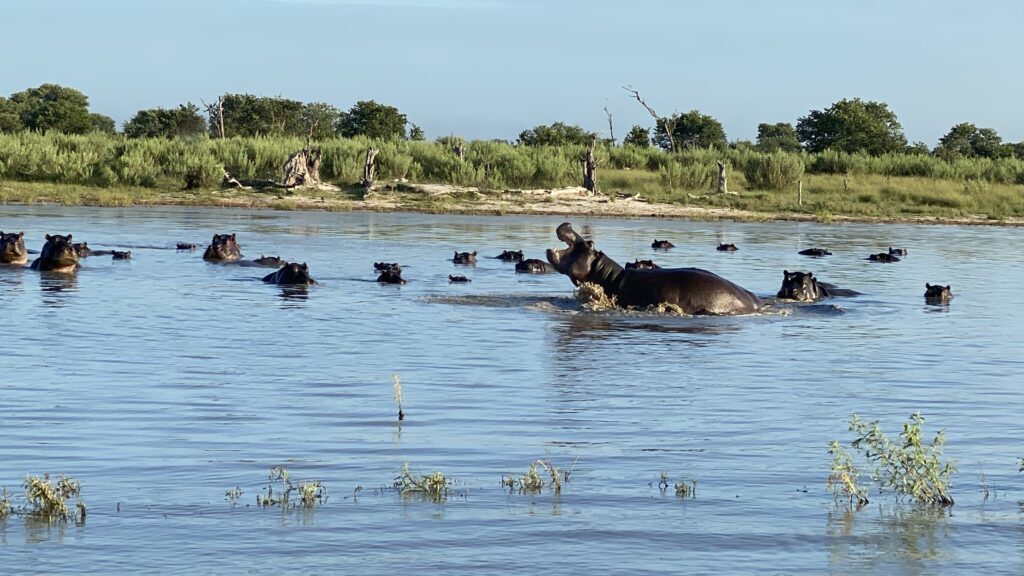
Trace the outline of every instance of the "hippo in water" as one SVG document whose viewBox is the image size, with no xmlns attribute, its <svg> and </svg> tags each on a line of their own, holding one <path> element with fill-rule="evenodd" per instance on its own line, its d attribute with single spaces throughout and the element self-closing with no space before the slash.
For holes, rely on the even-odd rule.
<svg viewBox="0 0 1024 576">
<path fill-rule="evenodd" d="M 374 267 L 375 271 L 382 272 L 392 269 L 401 269 L 399 263 L 374 262 Z"/>
<path fill-rule="evenodd" d="M 675 245 L 667 240 L 659 240 L 655 239 L 650 246 L 654 249 L 667 250 L 675 247 Z"/>
<path fill-rule="evenodd" d="M 5 233 L 0 230 L 0 264 L 16 264 L 21 265 L 27 263 L 28 259 L 28 253 L 24 241 L 24 232 L 14 233 Z"/>
<path fill-rule="evenodd" d="M 284 266 L 288 262 L 277 256 L 267 256 L 261 255 L 259 259 L 254 259 L 252 262 L 255 264 L 262 266 L 275 267 L 279 267 Z"/>
<path fill-rule="evenodd" d="M 781 287 L 777 294 L 778 298 L 795 300 L 805 302 L 815 302 L 825 298 L 837 296 L 856 296 L 861 294 L 852 290 L 839 288 L 831 284 L 819 281 L 809 272 L 789 272 L 784 269 L 784 279 Z"/>
<path fill-rule="evenodd" d="M 287 262 L 278 270 L 261 278 L 263 282 L 281 285 L 313 285 L 317 282 L 310 276 L 307 264 L 289 263 Z"/>
<path fill-rule="evenodd" d="M 645 307 L 664 303 L 678 306 L 686 314 L 748 314 L 758 312 L 764 304 L 756 295 L 709 271 L 693 268 L 656 269 L 652 270 L 625 269 L 602 252 L 595 249 L 593 244 L 574 231 L 570 223 L 564 223 L 556 229 L 556 236 L 567 244 L 567 249 L 547 249 L 547 258 L 557 271 L 568 276 L 575 286 L 585 282 L 599 284 L 609 297 L 615 296 L 620 306 Z"/>
<path fill-rule="evenodd" d="M 897 256 L 887 253 L 875 253 L 877 254 L 872 254 L 867 258 L 869 261 L 887 263 L 893 263 L 901 261 Z"/>
<path fill-rule="evenodd" d="M 798 254 L 807 256 L 816 257 L 822 257 L 832 255 L 832 253 L 826 249 L 814 247 L 815 248 L 811 248 L 799 251 Z"/>
<path fill-rule="evenodd" d="M 738 247 L 733 243 L 720 243 L 715 250 L 722 251 L 726 251 L 730 252 L 737 251 Z"/>
<path fill-rule="evenodd" d="M 521 262 L 524 258 L 524 254 L 522 250 L 512 251 L 508 250 L 504 250 L 501 254 L 494 258 L 507 262 Z"/>
<path fill-rule="evenodd" d="M 197 249 L 197 245 L 192 243 L 179 242 L 175 245 L 177 250 L 184 250 L 193 251 Z"/>
<path fill-rule="evenodd" d="M 402 271 L 401 267 L 397 265 L 393 265 L 383 269 L 382 268 L 376 282 L 388 284 L 398 284 L 403 285 L 408 282 L 402 277 Z"/>
<path fill-rule="evenodd" d="M 72 234 L 64 236 L 47 234 L 45 243 L 38 258 L 32 262 L 31 268 L 35 270 L 68 273 L 75 272 L 78 266 L 78 256 L 72 244 Z"/>
<path fill-rule="evenodd" d="M 203 256 L 204 260 L 217 262 L 234 261 L 241 259 L 240 246 L 236 243 L 236 234 L 215 234 L 210 245 L 206 250 Z"/>
<path fill-rule="evenodd" d="M 448 278 L 450 283 L 467 283 L 471 281 L 470 279 L 463 275 L 449 275 Z"/>
<path fill-rule="evenodd" d="M 475 264 L 477 252 L 476 251 L 470 252 L 461 252 L 455 251 L 453 257 L 452 262 L 456 264 Z"/>
<path fill-rule="evenodd" d="M 111 252 L 113 260 L 131 260 L 131 251 L 121 251 L 113 250 Z"/>
<path fill-rule="evenodd" d="M 926 282 L 926 292 L 924 293 L 924 297 L 927 303 L 934 304 L 942 304 L 947 303 L 953 298 L 953 294 L 949 285 L 944 286 L 940 285 L 932 285 Z"/>
<path fill-rule="evenodd" d="M 888 247 L 888 255 L 899 256 L 907 256 L 909 251 L 905 248 L 900 248 Z"/>
<path fill-rule="evenodd" d="M 515 271 L 518 273 L 522 273 L 541 274 L 553 272 L 556 270 L 547 262 L 537 259 L 527 259 L 519 262 L 515 265 Z"/>
<path fill-rule="evenodd" d="M 635 259 L 635 261 L 630 263 L 626 263 L 624 266 L 625 269 L 643 269 L 647 270 L 654 269 L 660 269 L 661 267 L 656 264 L 651 260 L 645 260 Z"/>
</svg>

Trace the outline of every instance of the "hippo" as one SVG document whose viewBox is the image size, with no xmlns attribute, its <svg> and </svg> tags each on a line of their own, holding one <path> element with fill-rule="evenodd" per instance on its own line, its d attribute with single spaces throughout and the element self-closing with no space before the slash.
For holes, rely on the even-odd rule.
<svg viewBox="0 0 1024 576">
<path fill-rule="evenodd" d="M 399 263 L 374 262 L 374 267 L 375 271 L 382 272 L 393 269 L 401 269 Z"/>
<path fill-rule="evenodd" d="M 461 252 L 455 251 L 453 256 L 452 262 L 456 264 L 475 264 L 477 252 L 476 251 L 470 252 Z"/>
<path fill-rule="evenodd" d="M 521 262 L 524 258 L 524 254 L 522 250 L 513 251 L 505 250 L 500 254 L 494 258 L 507 262 Z"/>
<path fill-rule="evenodd" d="M 283 266 L 288 263 L 279 257 L 277 256 L 267 256 L 261 255 L 261 257 L 253 260 L 253 263 L 262 266 L 275 267 L 279 267 Z"/>
<path fill-rule="evenodd" d="M 940 285 L 932 285 L 926 282 L 926 292 L 924 293 L 924 297 L 927 303 L 934 304 L 942 304 L 947 303 L 953 298 L 953 294 L 949 285 L 944 286 Z"/>
<path fill-rule="evenodd" d="M 726 251 L 730 252 L 737 251 L 738 247 L 733 243 L 720 243 L 715 250 L 722 251 Z"/>
<path fill-rule="evenodd" d="M 874 262 L 891 263 L 898 262 L 901 260 L 898 257 L 888 253 L 877 253 L 875 254 L 871 254 L 867 259 Z"/>
<path fill-rule="evenodd" d="M 193 251 L 197 249 L 197 245 L 192 243 L 179 242 L 175 245 L 177 250 L 184 250 Z"/>
<path fill-rule="evenodd" d="M 655 239 L 650 246 L 654 249 L 667 250 L 675 247 L 675 245 L 667 240 L 659 240 Z"/>
<path fill-rule="evenodd" d="M 832 255 L 832 253 L 826 249 L 814 247 L 815 248 L 811 248 L 799 251 L 798 254 L 807 256 L 816 257 L 822 257 Z"/>
<path fill-rule="evenodd" d="M 381 270 L 381 274 L 377 277 L 377 282 L 389 284 L 406 284 L 407 282 L 402 276 L 402 270 L 400 266 L 395 265 Z"/>
<path fill-rule="evenodd" d="M 236 243 L 236 234 L 215 234 L 210 245 L 206 250 L 203 256 L 204 260 L 217 262 L 228 261 L 235 261 L 241 259 L 240 246 Z"/>
<path fill-rule="evenodd" d="M 75 250 L 78 257 L 80 259 L 86 258 L 92 256 L 100 256 L 113 255 L 115 251 L 109 250 L 93 250 L 88 246 L 87 242 L 82 242 L 80 243 L 73 243 L 72 245 Z"/>
<path fill-rule="evenodd" d="M 631 263 L 626 263 L 624 267 L 626 269 L 660 269 L 661 267 L 656 264 L 651 260 L 645 260 L 635 259 L 635 261 Z"/>
<path fill-rule="evenodd" d="M 615 297 L 620 306 L 646 307 L 665 303 L 677 306 L 686 314 L 711 314 L 728 315 L 757 313 L 764 305 L 756 295 L 709 271 L 695 268 L 680 268 L 647 270 L 625 269 L 602 252 L 595 249 L 593 244 L 574 231 L 570 223 L 565 222 L 556 229 L 556 236 L 567 244 L 567 249 L 547 249 L 547 259 L 557 271 L 568 276 L 575 286 L 585 282 L 599 284 L 609 297 Z"/>
<path fill-rule="evenodd" d="M 471 281 L 470 279 L 463 275 L 449 275 L 448 278 L 451 283 L 467 283 Z"/>
<path fill-rule="evenodd" d="M 113 250 L 111 252 L 113 260 L 131 260 L 131 251 L 121 251 Z"/>
<path fill-rule="evenodd" d="M 65 273 L 75 272 L 78 266 L 78 256 L 72 244 L 72 234 L 64 236 L 47 234 L 45 243 L 38 258 L 32 262 L 31 268 L 35 270 Z"/>
<path fill-rule="evenodd" d="M 286 263 L 277 271 L 267 275 L 262 278 L 263 282 L 281 285 L 313 285 L 317 283 L 309 274 L 307 263 Z"/>
<path fill-rule="evenodd" d="M 0 230 L 0 264 L 25 264 L 28 260 L 28 253 L 24 241 L 24 232 L 14 233 L 5 233 Z"/>
<path fill-rule="evenodd" d="M 781 287 L 777 294 L 778 298 L 795 300 L 805 302 L 815 302 L 825 298 L 837 296 L 856 296 L 862 294 L 852 290 L 839 288 L 831 284 L 819 281 L 809 272 L 789 272 L 784 269 L 784 279 Z"/>
<path fill-rule="evenodd" d="M 905 248 L 898 248 L 888 247 L 888 254 L 895 256 L 907 256 L 909 251 Z"/>
<path fill-rule="evenodd" d="M 549 263 L 538 259 L 527 259 L 515 264 L 515 271 L 519 273 L 543 274 L 548 273 L 556 271 Z"/>
</svg>

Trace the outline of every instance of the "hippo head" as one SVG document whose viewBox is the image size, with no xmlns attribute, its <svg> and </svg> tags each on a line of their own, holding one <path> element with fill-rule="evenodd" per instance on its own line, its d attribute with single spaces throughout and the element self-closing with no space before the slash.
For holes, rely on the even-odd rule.
<svg viewBox="0 0 1024 576">
<path fill-rule="evenodd" d="M 113 250 L 111 254 L 113 260 L 131 260 L 131 251 L 121 251 Z"/>
<path fill-rule="evenodd" d="M 733 243 L 720 243 L 717 247 L 717 251 L 737 251 L 738 247 Z"/>
<path fill-rule="evenodd" d="M 377 277 L 377 282 L 388 284 L 406 284 L 407 281 L 402 277 L 402 268 L 396 264 L 396 265 L 391 266 L 381 269 L 381 274 Z"/>
<path fill-rule="evenodd" d="M 781 287 L 777 294 L 777 298 L 790 299 L 805 302 L 811 302 L 819 300 L 822 296 L 820 293 L 817 282 L 812 273 L 808 272 L 789 272 L 784 269 L 784 279 Z"/>
<path fill-rule="evenodd" d="M 933 303 L 948 303 L 953 298 L 953 294 L 949 285 L 944 286 L 940 285 L 932 285 L 926 282 L 926 291 L 924 295 L 926 302 Z"/>
<path fill-rule="evenodd" d="M 477 251 L 467 252 L 461 252 L 455 251 L 452 261 L 457 264 L 472 264 L 476 262 Z"/>
<path fill-rule="evenodd" d="M 240 248 L 236 241 L 236 234 L 215 234 L 211 242 L 204 255 L 204 259 L 209 260 L 236 260 L 241 258 Z"/>
<path fill-rule="evenodd" d="M 277 271 L 265 277 L 263 281 L 283 285 L 313 285 L 317 283 L 309 274 L 307 263 L 285 263 L 283 267 Z"/>
<path fill-rule="evenodd" d="M 512 251 L 508 250 L 504 250 L 497 258 L 503 261 L 510 262 L 521 262 L 524 258 L 524 254 L 522 250 Z"/>
<path fill-rule="evenodd" d="M 375 262 L 374 267 L 375 271 L 383 272 L 397 269 L 400 273 L 401 267 L 399 263 Z"/>
<path fill-rule="evenodd" d="M 24 240 L 24 232 L 14 233 L 5 233 L 0 230 L 0 263 L 24 263 L 27 259 L 27 251 Z"/>
<path fill-rule="evenodd" d="M 560 225 L 556 230 L 556 236 L 569 246 L 564 249 L 548 249 L 546 253 L 547 261 L 560 273 L 568 276 L 575 286 L 589 279 L 596 262 L 605 255 L 594 248 L 593 242 L 585 239 L 572 229 L 572 225 L 567 222 Z"/>
<path fill-rule="evenodd" d="M 47 242 L 43 247 L 40 254 L 40 260 L 44 261 L 49 267 L 56 268 L 63 268 L 73 266 L 77 263 L 79 258 L 76 250 L 72 242 L 72 235 L 51 235 L 47 234 L 46 237 Z"/>
<path fill-rule="evenodd" d="M 85 258 L 92 255 L 93 252 L 86 242 L 81 242 L 79 243 L 73 243 L 72 246 L 76 253 L 79 258 Z"/>
<path fill-rule="evenodd" d="M 660 267 L 651 260 L 647 259 L 648 260 L 635 259 L 635 261 L 630 263 L 626 263 L 624 266 L 625 269 L 637 269 L 646 270 L 659 269 Z"/>
</svg>

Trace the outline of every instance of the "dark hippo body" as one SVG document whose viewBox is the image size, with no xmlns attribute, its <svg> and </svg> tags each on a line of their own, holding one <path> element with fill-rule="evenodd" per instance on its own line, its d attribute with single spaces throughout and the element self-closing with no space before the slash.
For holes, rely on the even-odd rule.
<svg viewBox="0 0 1024 576">
<path fill-rule="evenodd" d="M 179 242 L 175 245 L 177 250 L 185 250 L 192 251 L 197 249 L 197 245 L 192 243 Z"/>
<path fill-rule="evenodd" d="M 505 250 L 500 254 L 494 258 L 507 262 L 521 262 L 524 258 L 524 254 L 522 250 L 513 251 Z"/>
<path fill-rule="evenodd" d="M 310 276 L 307 264 L 289 263 L 286 262 L 280 269 L 261 278 L 263 282 L 281 285 L 313 285 L 317 282 Z"/>
<path fill-rule="evenodd" d="M 277 256 L 267 256 L 261 255 L 261 257 L 253 260 L 253 263 L 262 266 L 275 267 L 279 267 L 284 266 L 288 262 Z"/>
<path fill-rule="evenodd" d="M 400 266 L 395 265 L 381 270 L 381 274 L 377 277 L 377 282 L 389 284 L 406 284 L 407 282 L 402 276 L 402 270 Z"/>
<path fill-rule="evenodd" d="M 888 253 L 878 253 L 876 254 L 872 254 L 867 258 L 869 261 L 885 263 L 893 263 L 901 261 L 898 257 Z"/>
<path fill-rule="evenodd" d="M 451 283 L 466 283 L 472 281 L 464 275 L 449 275 L 448 278 Z"/>
<path fill-rule="evenodd" d="M 112 255 L 117 251 L 109 250 L 93 250 L 88 246 L 87 242 L 82 242 L 80 243 L 73 243 L 72 245 L 80 259 L 86 258 L 92 256 L 99 256 Z"/>
<path fill-rule="evenodd" d="M 686 314 L 715 314 L 728 315 L 757 313 L 764 304 L 756 295 L 709 271 L 693 268 L 655 269 L 651 270 L 625 269 L 601 252 L 572 229 L 571 224 L 565 222 L 556 229 L 556 236 L 570 246 L 562 250 L 552 249 L 547 250 L 547 258 L 557 271 L 570 277 L 574 284 L 588 282 L 600 285 L 609 297 L 615 296 L 620 306 L 645 307 L 664 303 L 679 306 Z"/>
<path fill-rule="evenodd" d="M 476 251 L 470 252 L 461 252 L 455 251 L 453 257 L 452 262 L 456 264 L 475 264 L 477 252 Z"/>
<path fill-rule="evenodd" d="M 784 278 L 781 288 L 777 294 L 777 298 L 790 299 L 805 302 L 815 302 L 825 298 L 840 296 L 856 296 L 862 294 L 852 290 L 839 288 L 831 284 L 819 281 L 809 272 L 789 272 L 784 269 Z"/>
<path fill-rule="evenodd" d="M 28 262 L 28 252 L 24 242 L 24 232 L 14 233 L 5 233 L 0 230 L 0 264 L 7 264 L 22 265 Z"/>
<path fill-rule="evenodd" d="M 732 252 L 738 250 L 738 247 L 733 243 L 720 243 L 715 250 L 722 251 Z"/>
<path fill-rule="evenodd" d="M 635 261 L 630 263 L 626 263 L 624 267 L 626 269 L 644 269 L 648 270 L 653 269 L 660 269 L 661 267 L 656 264 L 651 260 L 645 260 L 635 259 Z"/>
<path fill-rule="evenodd" d="M 888 254 L 896 256 L 907 256 L 909 251 L 905 248 L 897 248 L 889 247 Z"/>
<path fill-rule="evenodd" d="M 515 271 L 518 273 L 542 274 L 556 272 L 555 268 L 547 262 L 537 259 L 527 259 L 515 264 Z"/>
<path fill-rule="evenodd" d="M 807 256 L 818 257 L 822 257 L 832 255 L 832 253 L 826 249 L 820 248 L 815 247 L 799 251 L 798 254 Z"/>
<path fill-rule="evenodd" d="M 131 251 L 120 251 L 115 250 L 111 251 L 112 260 L 131 260 Z"/>
<path fill-rule="evenodd" d="M 204 260 L 216 262 L 222 262 L 235 261 L 241 259 L 240 246 L 236 243 L 236 234 L 215 234 L 210 245 L 206 250 L 203 256 Z"/>
<path fill-rule="evenodd" d="M 659 240 L 655 239 L 650 246 L 654 249 L 667 250 L 675 247 L 675 245 L 667 240 Z"/>
<path fill-rule="evenodd" d="M 926 282 L 926 292 L 924 293 L 924 297 L 927 303 L 934 304 L 941 304 L 948 303 L 953 298 L 953 294 L 949 285 L 944 286 L 940 285 L 932 285 Z"/>
<path fill-rule="evenodd" d="M 72 242 L 72 234 L 64 236 L 46 234 L 47 241 L 40 252 L 40 256 L 32 262 L 31 268 L 35 270 L 65 273 L 76 272 L 78 265 L 78 257 Z"/>
</svg>

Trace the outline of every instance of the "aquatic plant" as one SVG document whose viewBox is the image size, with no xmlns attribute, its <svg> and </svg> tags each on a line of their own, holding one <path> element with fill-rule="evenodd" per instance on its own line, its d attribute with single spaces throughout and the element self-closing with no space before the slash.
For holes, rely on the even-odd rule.
<svg viewBox="0 0 1024 576">
<path fill-rule="evenodd" d="M 42 477 L 28 476 L 24 482 L 25 494 L 28 506 L 23 512 L 27 516 L 45 520 L 49 522 L 71 519 L 84 521 L 86 514 L 86 505 L 80 498 L 81 486 L 79 481 L 61 474 L 55 485 L 51 480 L 48 473 Z M 66 501 L 75 497 L 75 511 L 72 515 Z"/>
<path fill-rule="evenodd" d="M 617 308 L 616 296 L 608 296 L 600 285 L 587 282 L 581 282 L 576 291 L 577 300 L 586 308 L 593 311 L 601 311 Z"/>
<path fill-rule="evenodd" d="M 401 382 L 397 373 L 393 373 L 392 377 L 393 385 L 393 398 L 398 408 L 398 421 L 404 420 L 403 403 L 404 396 Z"/>
<path fill-rule="evenodd" d="M 869 422 L 863 421 L 855 414 L 850 417 L 849 430 L 856 433 L 857 437 L 850 443 L 851 447 L 862 454 L 872 466 L 871 476 L 882 491 L 892 491 L 898 499 L 910 498 L 919 504 L 945 506 L 953 505 L 954 501 L 950 493 L 950 480 L 956 469 L 954 462 L 941 458 L 946 435 L 941 431 L 937 432 L 930 443 L 924 444 L 921 430 L 924 419 L 920 413 L 913 413 L 903 425 L 898 442 L 891 441 L 881 429 L 877 420 Z"/>
<path fill-rule="evenodd" d="M 4 487 L 0 493 L 0 520 L 7 518 L 12 513 L 13 509 L 12 501 L 6 487 Z"/>
<path fill-rule="evenodd" d="M 431 474 L 423 475 L 413 475 L 407 462 L 405 463 L 393 483 L 394 488 L 404 497 L 419 497 L 439 503 L 444 502 L 450 493 L 450 482 L 442 472 L 436 471 Z"/>
<path fill-rule="evenodd" d="M 672 483 L 671 478 L 667 471 L 662 471 L 659 478 L 658 487 L 662 494 L 666 494 L 670 486 L 674 488 L 674 492 L 677 498 L 685 499 L 690 498 L 695 498 L 696 492 L 697 480 L 681 477 L 679 481 Z"/>
<path fill-rule="evenodd" d="M 257 505 L 264 507 L 279 505 L 283 509 L 295 507 L 312 508 L 319 504 L 325 503 L 328 497 L 326 485 L 319 481 L 312 481 L 302 482 L 297 486 L 292 483 L 287 468 L 282 466 L 275 466 L 270 471 L 268 478 L 268 483 L 263 494 L 257 494 Z M 297 491 L 299 499 L 298 503 L 291 503 L 291 495 L 293 491 Z M 280 485 L 276 495 L 274 491 L 274 484 Z"/>
<path fill-rule="evenodd" d="M 829 448 L 829 453 L 832 457 L 831 471 L 826 482 L 828 491 L 833 494 L 837 503 L 841 499 L 846 499 L 849 505 L 858 508 L 868 504 L 867 491 L 858 483 L 861 472 L 854 466 L 851 456 L 838 441 L 833 440 Z"/>
<path fill-rule="evenodd" d="M 577 455 L 569 471 L 558 468 L 552 461 L 550 457 L 546 459 L 538 459 L 532 462 L 526 473 L 518 477 L 510 474 L 502 476 L 502 485 L 510 489 L 523 493 L 540 493 L 545 486 L 550 486 L 553 493 L 557 495 L 561 493 L 563 483 L 569 481 L 579 455 Z M 547 482 L 540 473 L 542 469 L 547 473 L 548 479 Z"/>
<path fill-rule="evenodd" d="M 244 493 L 242 489 L 237 486 L 226 491 L 225 497 L 230 503 L 232 507 L 233 507 Z"/>
</svg>

